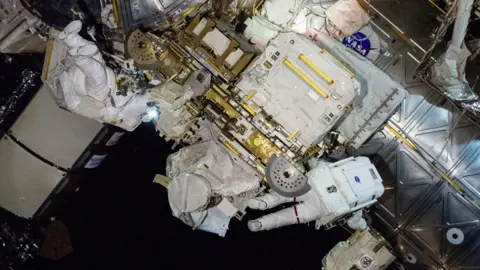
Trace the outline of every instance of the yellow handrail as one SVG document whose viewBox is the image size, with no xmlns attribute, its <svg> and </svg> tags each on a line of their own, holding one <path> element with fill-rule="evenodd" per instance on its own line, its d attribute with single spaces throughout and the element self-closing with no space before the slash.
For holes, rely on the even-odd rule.
<svg viewBox="0 0 480 270">
<path fill-rule="evenodd" d="M 302 54 L 300 54 L 299 57 L 302 60 L 311 68 L 319 75 L 330 84 L 332 84 L 335 82 L 317 67 L 307 58 Z"/>
<path fill-rule="evenodd" d="M 432 0 L 428 0 L 428 3 L 429 1 L 431 5 L 432 5 L 444 15 L 446 14 L 446 11 L 445 11 L 440 7 Z"/>
<path fill-rule="evenodd" d="M 291 69 L 309 85 L 319 94 L 326 99 L 330 96 L 323 91 L 316 85 L 304 74 L 297 68 L 287 59 L 286 58 L 283 62 Z"/>
<path fill-rule="evenodd" d="M 417 148 L 409 141 L 399 133 L 391 126 L 388 123 L 385 127 L 391 132 L 395 135 L 394 136 L 401 140 L 403 142 L 410 148 L 415 151 L 417 151 Z"/>
<path fill-rule="evenodd" d="M 240 153 L 240 152 L 233 147 L 229 142 L 225 141 L 223 143 L 230 151 L 236 155 L 238 155 L 239 157 Z"/>
<path fill-rule="evenodd" d="M 252 89 L 246 97 L 244 101 L 247 102 L 256 94 L 256 91 L 253 90 Z"/>
<path fill-rule="evenodd" d="M 256 114 L 256 113 L 251 107 L 250 108 L 247 104 L 243 103 L 241 105 L 247 112 L 253 116 L 257 115 Z"/>
<path fill-rule="evenodd" d="M 288 138 L 291 140 L 293 140 L 298 133 L 299 133 L 299 129 L 296 130 L 291 134 L 290 135 Z"/>
</svg>

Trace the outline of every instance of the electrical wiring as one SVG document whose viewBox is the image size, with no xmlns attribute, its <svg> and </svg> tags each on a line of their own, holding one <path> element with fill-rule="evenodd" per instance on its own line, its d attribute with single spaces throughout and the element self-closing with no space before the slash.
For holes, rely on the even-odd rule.
<svg viewBox="0 0 480 270">
<path fill-rule="evenodd" d="M 309 10 L 311 13 L 312 14 L 318 17 L 325 18 L 326 18 L 326 14 L 325 13 L 322 15 L 319 14 L 313 11 L 310 7 L 306 6 L 304 7 Z M 324 9 L 326 8 L 321 7 Z"/>
<path fill-rule="evenodd" d="M 323 4 L 327 3 L 331 3 L 336 1 L 331 1 L 325 2 L 321 0 L 318 0 L 318 2 L 313 1 L 315 0 L 310 0 L 311 4 L 318 5 L 323 9 L 326 10 L 328 9 L 324 7 Z"/>
</svg>

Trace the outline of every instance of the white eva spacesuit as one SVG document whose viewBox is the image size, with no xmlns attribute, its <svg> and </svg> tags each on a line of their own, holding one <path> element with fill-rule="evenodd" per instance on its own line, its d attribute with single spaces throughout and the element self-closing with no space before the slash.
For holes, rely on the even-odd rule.
<svg viewBox="0 0 480 270">
<path fill-rule="evenodd" d="M 248 200 L 249 208 L 265 210 L 288 202 L 299 202 L 293 206 L 248 222 L 248 227 L 253 231 L 267 230 L 292 224 L 310 222 L 316 220 L 316 229 L 340 219 L 347 218 L 347 224 L 354 230 L 365 230 L 367 226 L 366 222 L 362 217 L 362 209 L 375 203 L 385 190 L 382 181 L 374 165 L 365 157 L 353 157 L 333 163 L 327 163 L 322 161 L 306 174 L 311 189 L 305 194 L 299 197 L 287 198 L 272 192 L 263 196 Z"/>
<path fill-rule="evenodd" d="M 134 130 L 141 122 L 145 117 L 146 113 L 149 108 L 148 103 L 152 101 L 150 93 L 144 91 L 140 95 L 141 89 L 130 89 L 124 93 L 119 93 L 117 88 L 116 75 L 111 68 L 107 66 L 98 47 L 92 42 L 86 40 L 79 35 L 82 25 L 81 21 L 72 21 L 64 30 L 58 34 L 57 39 L 61 41 L 68 51 L 68 56 L 65 62 L 70 64 L 65 66 L 62 71 L 58 76 L 54 85 L 60 90 L 63 96 L 63 102 L 66 108 L 74 113 L 103 122 L 118 126 L 128 131 Z"/>
<path fill-rule="evenodd" d="M 231 218 L 245 211 L 248 199 L 258 194 L 261 190 L 260 186 L 261 176 L 245 162 L 233 154 L 222 145 L 212 139 L 186 147 L 168 157 L 167 166 L 167 176 L 172 180 L 168 186 L 168 196 L 172 214 L 191 227 L 217 234 L 221 236 L 225 236 Z"/>
</svg>

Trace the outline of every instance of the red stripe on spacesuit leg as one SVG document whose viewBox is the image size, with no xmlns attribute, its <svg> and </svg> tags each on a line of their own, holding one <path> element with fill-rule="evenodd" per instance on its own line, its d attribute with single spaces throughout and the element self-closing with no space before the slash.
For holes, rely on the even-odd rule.
<svg viewBox="0 0 480 270">
<path fill-rule="evenodd" d="M 300 220 L 298 215 L 298 211 L 296 207 L 296 205 L 293 206 L 297 222 L 297 224 L 300 224 Z M 296 197 L 294 197 L 293 200 L 293 202 L 296 202 Z"/>
</svg>

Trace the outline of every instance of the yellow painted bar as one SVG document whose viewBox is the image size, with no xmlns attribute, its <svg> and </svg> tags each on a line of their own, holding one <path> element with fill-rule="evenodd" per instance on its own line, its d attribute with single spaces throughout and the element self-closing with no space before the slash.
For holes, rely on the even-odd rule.
<svg viewBox="0 0 480 270">
<path fill-rule="evenodd" d="M 212 84 L 212 88 L 217 92 L 223 97 L 226 97 L 227 95 L 220 87 L 215 84 Z"/>
<path fill-rule="evenodd" d="M 256 112 L 246 104 L 244 103 L 242 103 L 241 106 L 249 113 L 253 116 L 256 115 Z"/>
<path fill-rule="evenodd" d="M 206 59 L 207 63 L 209 63 L 219 74 L 223 74 L 223 73 L 220 69 L 220 68 L 215 65 L 209 58 Z"/>
<path fill-rule="evenodd" d="M 390 131 L 398 138 L 403 142 L 410 148 L 415 151 L 417 151 L 417 148 L 410 142 L 404 137 L 394 129 L 388 124 L 387 123 L 386 128 Z"/>
<path fill-rule="evenodd" d="M 219 94 L 215 91 L 214 90 L 210 90 L 206 92 L 205 97 L 213 101 L 222 107 L 225 111 L 225 112 L 229 117 L 230 118 L 237 118 L 239 117 L 239 113 Z"/>
<path fill-rule="evenodd" d="M 441 8 L 432 0 L 428 0 L 428 3 L 429 1 L 431 5 L 432 5 L 443 14 L 445 15 L 446 13 L 446 11 L 445 11 Z"/>
<path fill-rule="evenodd" d="M 115 23 L 120 24 L 119 12 L 118 9 L 117 0 L 112 0 L 112 6 L 114 18 Z"/>
<path fill-rule="evenodd" d="M 240 155 L 240 154 L 231 144 L 226 141 L 225 140 L 224 144 L 228 149 L 236 155 Z"/>
<path fill-rule="evenodd" d="M 262 172 L 264 174 L 265 174 L 265 167 L 262 163 L 257 160 L 254 160 L 254 162 L 257 166 L 258 170 Z M 266 179 L 264 175 L 264 180 L 266 181 Z"/>
<path fill-rule="evenodd" d="M 182 16 L 185 17 L 187 16 L 192 12 L 197 9 L 198 9 L 199 5 L 200 4 L 195 4 L 195 5 L 183 13 Z"/>
<path fill-rule="evenodd" d="M 442 178 L 455 188 L 455 189 L 461 193 L 463 193 L 465 192 L 463 188 L 462 188 L 453 180 L 445 173 L 440 169 L 433 163 L 430 163 L 430 166 L 438 173 L 442 176 Z"/>
<path fill-rule="evenodd" d="M 285 64 L 291 69 L 299 76 L 308 84 L 312 87 L 315 91 L 326 99 L 329 97 L 329 96 L 316 85 L 304 74 L 297 68 L 287 59 L 285 59 L 284 61 L 284 65 Z"/>
<path fill-rule="evenodd" d="M 350 74 L 352 78 L 355 78 L 355 74 L 352 72 L 344 65 L 330 53 L 325 49 L 323 49 L 322 48 L 321 53 L 325 53 L 327 54 L 339 65 Z"/>
<path fill-rule="evenodd" d="M 56 40 L 52 39 L 50 40 L 49 41 L 49 52 L 48 50 L 47 55 L 46 60 L 47 58 L 45 73 L 44 80 L 46 80 L 48 79 L 49 71 L 50 71 L 51 59 L 54 47 L 55 41 Z"/>
<path fill-rule="evenodd" d="M 311 68 L 319 75 L 330 84 L 332 84 L 335 82 L 317 67 L 307 58 L 302 54 L 300 54 L 299 57 L 302 60 Z"/>
<path fill-rule="evenodd" d="M 256 94 L 256 91 L 252 90 L 251 90 L 249 94 L 247 96 L 244 101 L 247 102 Z"/>
<path fill-rule="evenodd" d="M 265 0 L 262 0 L 262 2 L 261 0 L 257 6 L 254 6 L 253 13 L 253 15 L 256 15 L 257 14 L 259 10 L 258 9 L 262 4 Z"/>
<path fill-rule="evenodd" d="M 294 131 L 288 138 L 291 140 L 299 133 L 299 130 L 298 129 Z"/>
</svg>

